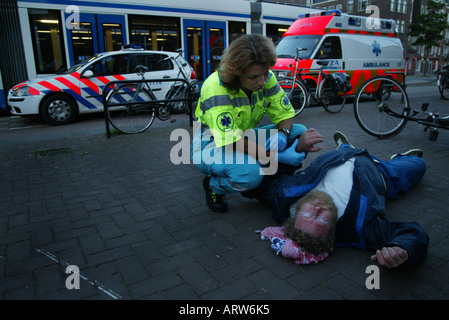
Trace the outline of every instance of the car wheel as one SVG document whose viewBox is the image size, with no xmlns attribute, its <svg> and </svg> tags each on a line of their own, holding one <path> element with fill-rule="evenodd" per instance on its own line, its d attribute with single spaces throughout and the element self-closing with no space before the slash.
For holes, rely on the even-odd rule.
<svg viewBox="0 0 449 320">
<path fill-rule="evenodd" d="M 48 123 L 54 125 L 68 124 L 74 121 L 78 114 L 78 110 L 76 104 L 67 96 L 60 94 L 49 96 L 41 105 L 40 113 L 43 119 Z"/>
</svg>

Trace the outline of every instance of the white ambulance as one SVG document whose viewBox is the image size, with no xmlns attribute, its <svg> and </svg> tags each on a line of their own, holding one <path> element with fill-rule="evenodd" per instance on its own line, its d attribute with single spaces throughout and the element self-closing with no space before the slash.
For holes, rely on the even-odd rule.
<svg viewBox="0 0 449 320">
<path fill-rule="evenodd" d="M 329 60 L 328 65 L 322 69 L 326 72 L 344 72 L 349 75 L 352 88 L 347 94 L 355 94 L 362 83 L 374 76 L 387 75 L 403 83 L 405 79 L 404 72 L 404 58 L 402 44 L 395 31 L 396 24 L 393 20 L 379 19 L 345 14 L 337 10 L 310 13 L 302 15 L 290 26 L 276 46 L 278 57 L 276 65 L 272 68 L 277 76 L 290 76 L 294 71 L 297 48 L 302 48 L 299 58 L 299 66 L 305 73 L 310 72 L 311 75 L 304 74 L 303 78 L 313 89 L 317 84 L 317 71 L 320 67 L 316 62 L 320 60 Z"/>
</svg>

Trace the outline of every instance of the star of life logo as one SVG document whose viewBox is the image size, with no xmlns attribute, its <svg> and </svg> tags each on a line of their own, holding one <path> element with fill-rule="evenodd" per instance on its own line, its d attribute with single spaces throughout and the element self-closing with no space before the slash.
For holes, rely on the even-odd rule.
<svg viewBox="0 0 449 320">
<path fill-rule="evenodd" d="M 376 41 L 375 40 L 372 44 L 373 49 L 372 51 L 376 56 L 380 56 L 378 55 L 382 53 L 381 52 L 380 43 L 379 43 Z"/>
<path fill-rule="evenodd" d="M 223 112 L 225 113 L 221 113 L 217 118 L 217 127 L 222 131 L 227 132 L 232 130 L 234 126 L 234 120 L 233 115 L 229 112 Z"/>
<path fill-rule="evenodd" d="M 291 106 L 290 102 L 286 94 L 284 93 L 283 97 L 281 97 L 281 107 L 286 110 L 288 110 L 292 107 Z"/>
</svg>

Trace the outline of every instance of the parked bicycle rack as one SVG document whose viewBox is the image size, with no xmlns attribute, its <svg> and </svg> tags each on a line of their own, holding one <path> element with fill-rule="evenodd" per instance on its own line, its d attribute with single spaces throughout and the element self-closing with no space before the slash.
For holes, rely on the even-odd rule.
<svg viewBox="0 0 449 320">
<path fill-rule="evenodd" d="M 109 89 L 117 85 L 132 84 L 150 82 L 179 82 L 177 81 L 183 82 L 190 86 L 190 83 L 186 80 L 182 78 L 172 78 L 174 79 L 166 78 L 163 79 L 155 79 L 133 80 L 120 80 L 108 82 L 103 88 L 102 93 L 103 104 L 104 110 L 104 115 L 106 130 L 107 137 L 110 138 L 111 137 L 110 128 L 110 124 L 108 120 L 108 109 L 109 105 L 114 103 L 108 103 L 106 100 L 107 94 L 113 89 Z M 147 101 L 137 102 L 128 102 L 133 105 L 140 104 L 155 104 L 167 102 L 172 102 L 187 101 L 190 107 L 189 118 L 189 122 L 190 126 L 193 126 L 193 119 L 192 114 L 193 110 L 192 105 L 192 96 L 189 90 L 187 98 L 179 99 L 167 99 Z M 124 105 L 127 104 L 126 102 L 120 104 Z"/>
</svg>

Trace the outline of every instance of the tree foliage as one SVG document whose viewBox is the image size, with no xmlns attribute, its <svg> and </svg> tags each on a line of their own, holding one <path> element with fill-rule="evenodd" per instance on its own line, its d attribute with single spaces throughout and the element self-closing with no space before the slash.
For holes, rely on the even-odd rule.
<svg viewBox="0 0 449 320">
<path fill-rule="evenodd" d="M 444 39 L 443 31 L 447 28 L 449 28 L 449 24 L 447 22 L 447 16 L 442 10 L 446 4 L 442 3 L 436 2 L 432 0 L 427 0 L 427 13 L 418 15 L 410 26 L 410 36 L 417 36 L 416 41 L 412 44 L 417 45 L 421 45 L 425 47 L 426 53 L 434 46 L 439 45 L 438 41 Z"/>
</svg>

